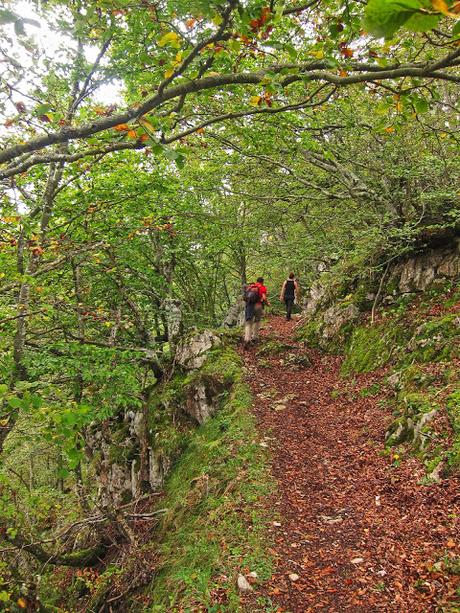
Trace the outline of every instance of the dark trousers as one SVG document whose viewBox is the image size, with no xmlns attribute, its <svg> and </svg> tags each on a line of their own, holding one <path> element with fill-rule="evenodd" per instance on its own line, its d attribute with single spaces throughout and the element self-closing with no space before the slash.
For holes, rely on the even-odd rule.
<svg viewBox="0 0 460 613">
<path fill-rule="evenodd" d="M 286 319 L 289 320 L 291 319 L 292 311 L 294 302 L 294 298 L 285 298 L 286 312 Z"/>
</svg>

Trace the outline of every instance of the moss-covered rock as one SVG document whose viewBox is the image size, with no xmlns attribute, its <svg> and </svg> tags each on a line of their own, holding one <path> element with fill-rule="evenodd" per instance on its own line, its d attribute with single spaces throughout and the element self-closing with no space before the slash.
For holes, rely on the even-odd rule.
<svg viewBox="0 0 460 613">
<path fill-rule="evenodd" d="M 408 345 L 410 352 L 406 360 L 416 361 L 421 363 L 447 361 L 454 355 L 458 355 L 459 351 L 460 329 L 460 317 L 456 314 L 448 314 L 427 321 L 417 327 Z"/>
<path fill-rule="evenodd" d="M 429 429 L 427 425 L 434 417 L 437 413 L 438 407 L 431 402 L 430 398 L 426 394 L 416 393 L 401 395 L 399 402 L 401 416 L 396 419 L 391 425 L 387 431 L 386 436 L 386 445 L 391 446 L 398 445 L 404 442 L 410 442 L 416 450 L 423 450 L 427 445 L 429 437 Z"/>
<path fill-rule="evenodd" d="M 296 340 L 302 341 L 306 344 L 311 347 L 319 347 L 319 343 L 321 327 L 321 322 L 319 318 L 312 318 L 300 327 L 297 332 L 295 336 Z"/>
<path fill-rule="evenodd" d="M 400 348 L 404 346 L 408 335 L 406 328 L 397 321 L 389 321 L 375 325 L 367 325 L 355 327 L 346 350 L 346 356 L 341 369 L 342 375 L 348 375 L 352 373 L 362 373 L 369 372 L 388 363 L 393 356 Z"/>
<path fill-rule="evenodd" d="M 454 434 L 453 443 L 447 454 L 447 472 L 450 474 L 460 474 L 460 390 L 456 390 L 447 398 L 447 410 Z"/>
</svg>

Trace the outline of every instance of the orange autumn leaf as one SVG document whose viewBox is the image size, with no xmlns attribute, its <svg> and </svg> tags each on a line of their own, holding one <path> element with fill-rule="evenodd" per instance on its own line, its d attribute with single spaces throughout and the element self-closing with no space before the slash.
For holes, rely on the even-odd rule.
<svg viewBox="0 0 460 613">
<path fill-rule="evenodd" d="M 348 76 L 348 72 L 344 70 L 340 70 L 339 75 L 340 77 L 344 77 Z"/>
<path fill-rule="evenodd" d="M 149 136 L 148 134 L 142 134 L 139 138 L 140 141 L 142 142 L 146 142 L 148 140 Z"/>
<path fill-rule="evenodd" d="M 127 133 L 128 138 L 132 138 L 133 139 L 137 138 L 137 135 L 135 130 L 129 130 Z"/>
<path fill-rule="evenodd" d="M 187 29 L 192 29 L 196 23 L 198 21 L 194 18 L 189 18 L 185 23 Z"/>
<path fill-rule="evenodd" d="M 114 125 L 114 130 L 119 131 L 117 132 L 129 131 L 130 129 L 128 125 L 126 124 L 119 124 L 115 126 Z"/>
<path fill-rule="evenodd" d="M 449 10 L 449 6 L 445 0 L 432 0 L 432 5 L 434 10 L 441 13 L 446 16 L 453 17 L 454 19 L 458 19 L 460 17 L 456 13 Z M 457 5 L 459 3 L 456 3 L 456 7 Z"/>
<path fill-rule="evenodd" d="M 264 24 L 269 18 L 271 14 L 271 10 L 269 6 L 267 6 L 262 8 L 260 19 L 261 23 Z"/>
</svg>

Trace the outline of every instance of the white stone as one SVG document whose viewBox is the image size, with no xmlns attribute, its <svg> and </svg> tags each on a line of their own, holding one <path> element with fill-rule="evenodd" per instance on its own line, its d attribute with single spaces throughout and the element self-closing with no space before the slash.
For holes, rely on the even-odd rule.
<svg viewBox="0 0 460 613">
<path fill-rule="evenodd" d="M 296 573 L 292 573 L 288 575 L 290 576 L 289 577 L 290 581 L 295 582 L 299 580 L 301 578 Z"/>
<path fill-rule="evenodd" d="M 355 557 L 357 558 L 353 558 L 351 561 L 352 564 L 360 564 L 365 561 L 364 560 L 362 557 Z"/>
<path fill-rule="evenodd" d="M 243 575 L 239 574 L 238 577 L 237 582 L 237 586 L 240 592 L 245 593 L 247 593 L 253 591 L 253 589 L 249 582 L 247 580 Z"/>
</svg>

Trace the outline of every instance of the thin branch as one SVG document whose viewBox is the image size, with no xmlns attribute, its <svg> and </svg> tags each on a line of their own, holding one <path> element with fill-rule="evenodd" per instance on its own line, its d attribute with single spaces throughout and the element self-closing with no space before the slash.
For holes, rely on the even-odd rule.
<svg viewBox="0 0 460 613">
<path fill-rule="evenodd" d="M 41 164 L 55 162 L 63 162 L 70 163 L 89 156 L 103 156 L 116 151 L 142 149 L 145 145 L 139 141 L 129 143 L 123 142 L 114 143 L 105 148 L 85 150 L 77 153 L 57 153 L 53 152 L 46 155 L 29 156 L 27 160 L 21 164 L 11 167 L 4 171 L 0 171 L 0 181 L 7 178 L 21 173 L 36 165 Z"/>
<path fill-rule="evenodd" d="M 297 81 L 316 81 L 333 84 L 339 87 L 372 81 L 390 80 L 405 77 L 428 78 L 460 82 L 460 76 L 438 71 L 438 66 L 445 68 L 457 66 L 456 59 L 452 61 L 453 53 L 434 64 L 408 64 L 397 67 L 383 68 L 374 65 L 370 71 L 368 65 L 356 64 L 346 68 L 356 72 L 345 76 L 329 72 L 327 63 L 322 62 L 310 63 L 306 65 L 278 64 L 255 72 L 227 73 L 184 82 L 157 92 L 137 108 L 131 108 L 122 113 L 99 119 L 77 127 L 65 127 L 59 130 L 4 149 L 0 154 L 0 163 L 8 162 L 23 154 L 40 150 L 50 145 L 84 138 L 112 128 L 120 123 L 127 123 L 148 113 L 170 100 L 191 94 L 232 85 L 260 84 L 268 72 L 279 73 L 286 68 L 298 68 L 299 74 L 287 76 L 281 83 L 285 87 Z"/>
</svg>

